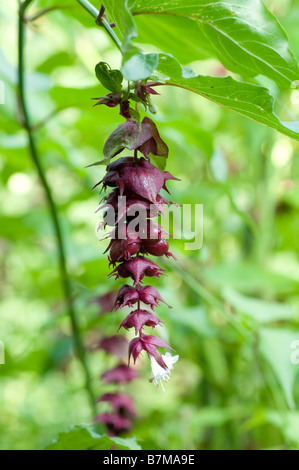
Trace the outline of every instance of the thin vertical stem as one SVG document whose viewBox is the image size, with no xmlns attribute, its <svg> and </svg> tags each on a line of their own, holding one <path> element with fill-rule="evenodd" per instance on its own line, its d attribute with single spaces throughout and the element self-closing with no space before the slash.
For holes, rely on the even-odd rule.
<svg viewBox="0 0 299 470">
<path fill-rule="evenodd" d="M 73 303 L 71 284 L 68 275 L 66 264 L 66 258 L 62 232 L 56 208 L 49 185 L 42 167 L 30 121 L 26 98 L 24 78 L 25 74 L 24 56 L 25 44 L 25 30 L 24 17 L 26 9 L 33 0 L 27 0 L 20 4 L 18 19 L 18 59 L 19 63 L 18 72 L 18 85 L 20 109 L 22 114 L 22 124 L 27 133 L 28 139 L 28 144 L 31 157 L 36 168 L 42 185 L 45 192 L 48 206 L 53 226 L 54 232 L 56 236 L 62 285 L 66 304 L 70 320 L 77 355 L 82 365 L 85 377 L 85 387 L 89 397 L 91 407 L 94 414 L 95 406 L 94 398 L 90 383 L 90 375 L 87 364 L 85 354 L 85 350 L 80 335 L 80 331 Z"/>
<path fill-rule="evenodd" d="M 262 264 L 266 261 L 267 257 L 272 249 L 273 231 L 273 227 L 275 215 L 275 207 L 271 185 L 271 181 L 273 170 L 271 162 L 271 152 L 273 147 L 272 143 L 268 142 L 262 153 L 260 161 L 260 181 L 258 190 L 259 222 L 259 237 L 256 244 L 256 257 L 258 262 Z"/>
</svg>

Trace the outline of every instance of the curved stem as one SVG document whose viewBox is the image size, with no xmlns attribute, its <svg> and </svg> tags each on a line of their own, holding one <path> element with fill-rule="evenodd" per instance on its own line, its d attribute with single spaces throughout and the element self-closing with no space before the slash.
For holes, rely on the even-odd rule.
<svg viewBox="0 0 299 470">
<path fill-rule="evenodd" d="M 104 27 L 109 35 L 112 39 L 119 50 L 122 54 L 122 44 L 118 37 L 115 33 L 110 25 L 105 19 L 106 18 L 99 18 L 100 12 L 87 0 L 77 0 L 78 3 L 84 8 L 97 20 L 97 24 L 98 24 Z"/>
<path fill-rule="evenodd" d="M 56 10 L 65 9 L 69 9 L 73 7 L 69 6 L 65 6 L 61 5 L 63 6 L 55 6 L 43 9 L 44 10 L 41 10 L 31 17 L 28 18 L 27 17 L 25 22 L 31 23 L 39 19 L 46 14 L 50 13 Z"/>
<path fill-rule="evenodd" d="M 25 38 L 25 31 L 24 16 L 26 9 L 32 0 L 28 0 L 20 4 L 18 19 L 18 58 L 19 62 L 18 73 L 18 85 L 20 109 L 22 114 L 22 124 L 27 133 L 28 139 L 28 143 L 30 154 L 38 173 L 42 185 L 45 192 L 54 230 L 57 240 L 57 245 L 59 257 L 59 264 L 61 275 L 62 286 L 69 316 L 76 349 L 77 355 L 82 365 L 85 377 L 85 387 L 89 397 L 91 407 L 94 414 L 95 411 L 95 405 L 93 393 L 90 384 L 90 375 L 86 361 L 85 354 L 85 350 L 80 335 L 80 331 L 73 303 L 70 280 L 67 272 L 65 251 L 60 223 L 58 217 L 57 210 L 43 169 L 40 160 L 34 137 L 34 133 L 30 123 L 30 118 L 27 106 L 26 99 L 24 79 L 25 71 L 24 60 Z"/>
</svg>

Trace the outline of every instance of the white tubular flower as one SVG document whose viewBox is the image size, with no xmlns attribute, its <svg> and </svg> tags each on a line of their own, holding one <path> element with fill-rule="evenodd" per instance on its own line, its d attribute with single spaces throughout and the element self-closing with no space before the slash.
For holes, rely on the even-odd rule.
<svg viewBox="0 0 299 470">
<path fill-rule="evenodd" d="M 162 355 L 162 358 L 164 362 L 167 367 L 167 369 L 162 368 L 157 362 L 154 356 L 150 355 L 151 366 L 152 370 L 152 376 L 150 380 L 150 382 L 154 383 L 157 388 L 158 386 L 158 382 L 159 380 L 163 391 L 165 391 L 164 387 L 163 386 L 162 379 L 166 382 L 168 382 L 170 378 L 170 370 L 173 369 L 173 364 L 177 362 L 179 358 L 179 355 L 174 356 L 170 355 L 172 354 L 168 352 L 164 355 Z"/>
</svg>

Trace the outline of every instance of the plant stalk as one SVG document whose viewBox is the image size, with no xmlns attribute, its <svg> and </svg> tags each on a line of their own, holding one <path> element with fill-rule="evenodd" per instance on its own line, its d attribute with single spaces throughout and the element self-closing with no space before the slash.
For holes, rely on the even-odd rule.
<svg viewBox="0 0 299 470">
<path fill-rule="evenodd" d="M 25 49 L 25 27 L 24 16 L 27 8 L 32 0 L 27 0 L 20 4 L 18 19 L 18 88 L 20 109 L 22 116 L 22 124 L 27 133 L 30 155 L 38 173 L 39 178 L 45 193 L 55 235 L 56 235 L 62 285 L 67 309 L 69 316 L 77 355 L 82 365 L 85 378 L 85 387 L 89 397 L 92 412 L 95 413 L 95 403 L 93 394 L 90 383 L 91 379 L 85 356 L 85 350 L 80 335 L 80 331 L 73 302 L 71 285 L 66 266 L 66 258 L 61 227 L 58 216 L 57 211 L 47 179 L 40 161 L 40 157 L 37 148 L 28 110 L 26 96 L 24 79 L 25 75 L 24 53 Z"/>
<path fill-rule="evenodd" d="M 99 18 L 99 16 L 100 12 L 87 0 L 77 0 L 77 2 L 97 20 L 97 24 L 99 24 L 104 27 L 107 32 L 121 53 L 122 53 L 122 44 L 118 37 L 113 30 L 109 23 L 103 17 Z"/>
</svg>

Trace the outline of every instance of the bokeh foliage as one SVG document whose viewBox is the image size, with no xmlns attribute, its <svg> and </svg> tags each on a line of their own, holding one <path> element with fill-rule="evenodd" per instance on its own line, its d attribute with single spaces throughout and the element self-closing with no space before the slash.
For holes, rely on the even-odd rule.
<svg viewBox="0 0 299 470">
<path fill-rule="evenodd" d="M 173 200 L 183 204 L 204 204 L 204 246 L 198 251 L 186 251 L 182 240 L 172 240 L 172 248 L 179 262 L 165 261 L 168 276 L 156 282 L 163 297 L 173 306 L 172 311 L 160 306 L 159 315 L 167 325 L 158 333 L 167 342 L 169 337 L 180 358 L 165 392 L 148 383 L 149 372 L 146 358 L 140 365 L 141 378 L 129 388 L 136 401 L 139 416 L 130 435 L 136 435 L 143 449 L 230 449 L 299 448 L 299 404 L 298 366 L 291 362 L 291 344 L 299 338 L 298 186 L 299 182 L 298 142 L 221 107 L 185 90 L 163 87 L 160 96 L 153 98 L 159 112 L 153 117 L 170 148 L 167 169 L 182 181 L 169 183 Z M 91 415 L 80 364 L 74 356 L 70 325 L 63 298 L 57 262 L 57 249 L 45 197 L 29 155 L 25 131 L 20 124 L 16 92 L 17 53 L 16 36 L 17 1 L 8 5 L 0 4 L 0 78 L 5 84 L 5 104 L 0 106 L 0 159 L 1 175 L 0 198 L 1 230 L 0 272 L 1 318 L 0 340 L 5 343 L 6 363 L 0 366 L 1 388 L 0 449 L 43 448 L 72 425 L 91 424 Z M 109 270 L 104 252 L 107 242 L 98 240 L 94 231 L 99 218 L 94 214 L 101 196 L 90 188 L 104 175 L 104 167 L 84 168 L 100 158 L 106 138 L 122 120 L 115 109 L 93 106 L 91 99 L 106 94 L 94 75 L 94 64 L 104 60 L 117 69 L 121 66 L 120 54 L 105 33 L 75 1 L 66 0 L 63 9 L 53 11 L 28 25 L 26 56 L 27 67 L 26 78 L 28 101 L 39 150 L 59 213 L 66 245 L 68 265 L 81 329 L 86 345 L 104 334 L 114 334 L 123 315 L 118 312 L 101 316 L 91 300 L 115 287 L 107 277 Z M 220 76 L 229 74 L 217 59 L 209 57 L 198 48 L 198 55 L 192 53 L 188 33 L 175 45 L 162 30 L 163 50 L 179 58 L 183 65 L 190 65 L 196 73 Z M 268 0 L 267 4 L 287 31 L 294 56 L 299 60 L 298 1 Z M 258 82 L 269 87 L 276 98 L 278 110 L 288 120 L 299 118 L 295 90 L 280 92 L 272 81 L 258 76 Z M 111 389 L 99 381 L 100 373 L 115 364 L 115 360 L 101 351 L 88 355 L 95 395 Z M 150 24 L 145 17 L 136 17 L 145 51 L 152 51 Z M 41 9 L 58 4 L 52 0 L 35 0 L 29 10 L 32 16 Z M 158 20 L 151 26 L 161 32 Z M 170 18 L 166 23 L 171 30 L 174 24 Z"/>
</svg>

